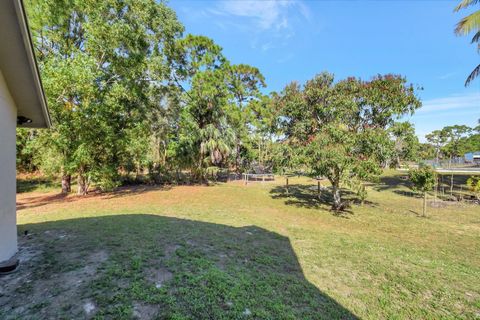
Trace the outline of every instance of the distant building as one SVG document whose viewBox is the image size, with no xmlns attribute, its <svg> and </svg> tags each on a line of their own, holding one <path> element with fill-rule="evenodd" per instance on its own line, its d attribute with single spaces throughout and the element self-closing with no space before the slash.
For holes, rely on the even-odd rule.
<svg viewBox="0 0 480 320">
<path fill-rule="evenodd" d="M 465 162 L 469 163 L 473 163 L 477 165 L 480 165 L 480 151 L 475 152 L 467 153 L 464 155 L 465 161 Z"/>
</svg>

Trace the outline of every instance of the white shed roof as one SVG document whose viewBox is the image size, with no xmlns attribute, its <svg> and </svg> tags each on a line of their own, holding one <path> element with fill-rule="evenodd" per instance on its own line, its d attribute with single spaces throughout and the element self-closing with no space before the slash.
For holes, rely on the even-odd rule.
<svg viewBox="0 0 480 320">
<path fill-rule="evenodd" d="M 24 117 L 32 121 L 21 125 L 27 127 L 50 127 L 50 119 L 45 98 L 43 89 L 36 62 L 24 8 L 21 0 L 0 0 L 0 69 L 7 84 L 9 90 L 16 105 L 18 117 Z"/>
</svg>

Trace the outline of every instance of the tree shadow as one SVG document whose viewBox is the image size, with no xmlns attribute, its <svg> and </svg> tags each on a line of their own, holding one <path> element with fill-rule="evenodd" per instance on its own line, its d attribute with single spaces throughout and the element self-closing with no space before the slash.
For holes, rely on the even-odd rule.
<svg viewBox="0 0 480 320">
<path fill-rule="evenodd" d="M 321 189 L 320 196 L 318 195 L 317 186 L 313 185 L 293 184 L 288 186 L 288 194 L 285 186 L 276 186 L 270 190 L 270 194 L 273 199 L 285 199 L 284 203 L 287 205 L 291 205 L 302 208 L 315 209 L 325 209 L 330 208 L 333 202 L 333 195 L 330 189 L 324 187 Z M 351 190 L 342 189 L 342 199 L 348 204 L 358 204 L 361 202 Z M 332 211 L 333 214 L 340 217 L 346 218 L 354 212 L 347 207 L 342 211 L 337 211 L 339 212 Z M 364 201 L 365 205 L 375 206 L 375 203 L 368 201 Z"/>
<path fill-rule="evenodd" d="M 409 188 L 411 187 L 411 184 L 407 178 L 408 174 L 398 174 L 400 175 L 386 176 L 381 176 L 379 179 L 378 183 L 372 186 L 374 190 L 379 191 L 383 191 L 396 189 L 400 187 L 404 187 Z"/>
<path fill-rule="evenodd" d="M 154 185 L 150 185 L 140 184 L 138 185 L 131 185 L 118 187 L 114 191 L 110 192 L 98 192 L 98 194 L 102 196 L 106 199 L 120 198 L 125 196 L 129 196 L 141 194 L 146 192 L 157 191 L 167 191 L 172 189 L 175 186 L 170 184 Z"/>
<path fill-rule="evenodd" d="M 31 192 L 39 189 L 43 189 L 60 188 L 60 184 L 57 182 L 51 179 L 45 178 L 40 178 L 34 177 L 36 178 L 20 179 L 17 178 L 16 183 L 16 192 L 18 193 L 22 193 Z"/>
<path fill-rule="evenodd" d="M 28 229 L 28 235 L 20 237 L 20 268 L 16 273 L 2 277 L 2 294 L 0 298 L 0 318 L 89 318 L 126 319 L 134 317 L 168 319 L 238 319 L 242 318 L 273 319 L 358 319 L 358 317 L 309 282 L 303 274 L 302 268 L 288 238 L 255 226 L 237 227 L 152 215 L 140 214 L 136 215 L 117 215 L 20 225 L 18 234 L 24 234 Z"/>
<path fill-rule="evenodd" d="M 393 190 L 393 193 L 407 197 L 414 198 L 423 198 L 422 194 L 419 193 L 411 190 L 407 190 L 404 189 L 400 190 Z"/>
<path fill-rule="evenodd" d="M 28 197 L 28 201 L 21 199 L 19 200 L 17 197 L 16 205 L 16 209 L 19 210 L 30 208 L 40 207 L 47 204 L 59 202 L 71 202 L 77 200 L 77 197 L 69 196 L 68 194 L 56 193 L 55 194 L 51 194 Z"/>
<path fill-rule="evenodd" d="M 102 192 L 101 190 L 97 189 L 90 190 L 87 194 L 79 196 L 72 192 L 68 194 L 60 193 L 51 193 L 43 194 L 17 199 L 16 208 L 18 210 L 35 208 L 54 203 L 73 203 L 87 199 L 98 197 L 98 198 L 111 199 L 140 194 L 147 192 L 156 191 L 160 190 L 165 191 L 169 190 L 173 187 L 170 185 L 130 185 L 116 188 L 113 192 Z"/>
<path fill-rule="evenodd" d="M 453 176 L 453 190 L 452 195 L 457 198 L 457 200 L 447 195 L 450 191 L 452 181 L 451 180 L 452 175 L 449 173 L 437 173 L 438 179 L 438 183 L 437 196 L 440 198 L 445 198 L 448 200 L 454 200 L 456 201 L 463 196 L 462 192 L 468 190 L 466 183 L 468 179 L 471 175 L 467 173 L 455 173 Z M 412 184 L 408 178 L 408 174 L 398 174 L 391 176 L 384 176 L 380 177 L 379 181 L 380 182 L 372 186 L 374 190 L 378 191 L 393 190 L 393 192 L 399 195 L 418 198 L 422 197 L 422 195 L 411 190 Z"/>
<path fill-rule="evenodd" d="M 465 188 L 467 180 L 472 176 L 472 174 L 464 173 L 455 173 L 453 176 L 453 182 L 454 186 L 464 186 Z M 450 186 L 451 182 L 451 174 L 449 173 L 438 173 L 438 178 L 439 176 L 440 183 L 446 186 Z"/>
<path fill-rule="evenodd" d="M 330 192 L 323 190 L 320 195 L 320 197 L 311 190 L 313 187 L 308 185 L 296 184 L 290 184 L 288 187 L 288 193 L 285 186 L 275 186 L 270 190 L 270 194 L 273 199 L 285 199 L 285 204 L 305 208 L 319 209 L 323 206 L 330 206 L 333 198 Z"/>
</svg>

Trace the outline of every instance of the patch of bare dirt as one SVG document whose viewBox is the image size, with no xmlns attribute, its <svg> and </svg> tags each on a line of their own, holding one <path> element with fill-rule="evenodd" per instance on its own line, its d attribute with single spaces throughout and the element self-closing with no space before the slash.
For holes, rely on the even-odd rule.
<svg viewBox="0 0 480 320">
<path fill-rule="evenodd" d="M 176 250 L 180 248 L 181 246 L 177 244 L 172 244 L 174 245 L 167 245 L 164 251 L 165 256 L 167 259 L 171 258 L 173 254 L 174 254 Z"/>
<path fill-rule="evenodd" d="M 152 268 L 150 268 L 145 270 L 145 275 L 147 280 L 155 285 L 156 288 L 160 288 L 167 282 L 173 278 L 173 274 L 167 269 L 161 266 L 158 267 Z"/>
<path fill-rule="evenodd" d="M 155 319 L 155 318 L 158 313 L 158 307 L 157 305 L 153 305 L 136 302 L 135 302 L 133 306 L 133 315 L 134 319 L 146 320 Z"/>
<path fill-rule="evenodd" d="M 80 254 L 69 252 L 60 252 L 58 260 L 51 262 L 48 256 L 46 247 L 50 241 L 68 241 L 69 235 L 63 230 L 49 230 L 39 235 L 32 234 L 19 239 L 19 253 L 20 265 L 16 272 L 0 277 L 0 318 L 5 319 L 41 318 L 46 319 L 60 318 L 59 310 L 63 310 L 70 315 L 83 318 L 91 318 L 95 313 L 95 307 L 92 302 L 86 301 L 82 298 L 83 289 L 91 283 L 97 276 L 97 270 L 109 257 L 108 252 L 101 250 Z M 64 272 L 62 268 L 64 264 L 70 266 Z"/>
</svg>

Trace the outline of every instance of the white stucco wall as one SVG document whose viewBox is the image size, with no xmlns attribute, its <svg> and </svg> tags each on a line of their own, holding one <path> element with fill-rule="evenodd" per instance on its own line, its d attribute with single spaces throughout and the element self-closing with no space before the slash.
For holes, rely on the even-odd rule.
<svg viewBox="0 0 480 320">
<path fill-rule="evenodd" d="M 10 259 L 17 251 L 16 205 L 16 108 L 0 69 L 0 262 Z"/>
</svg>

